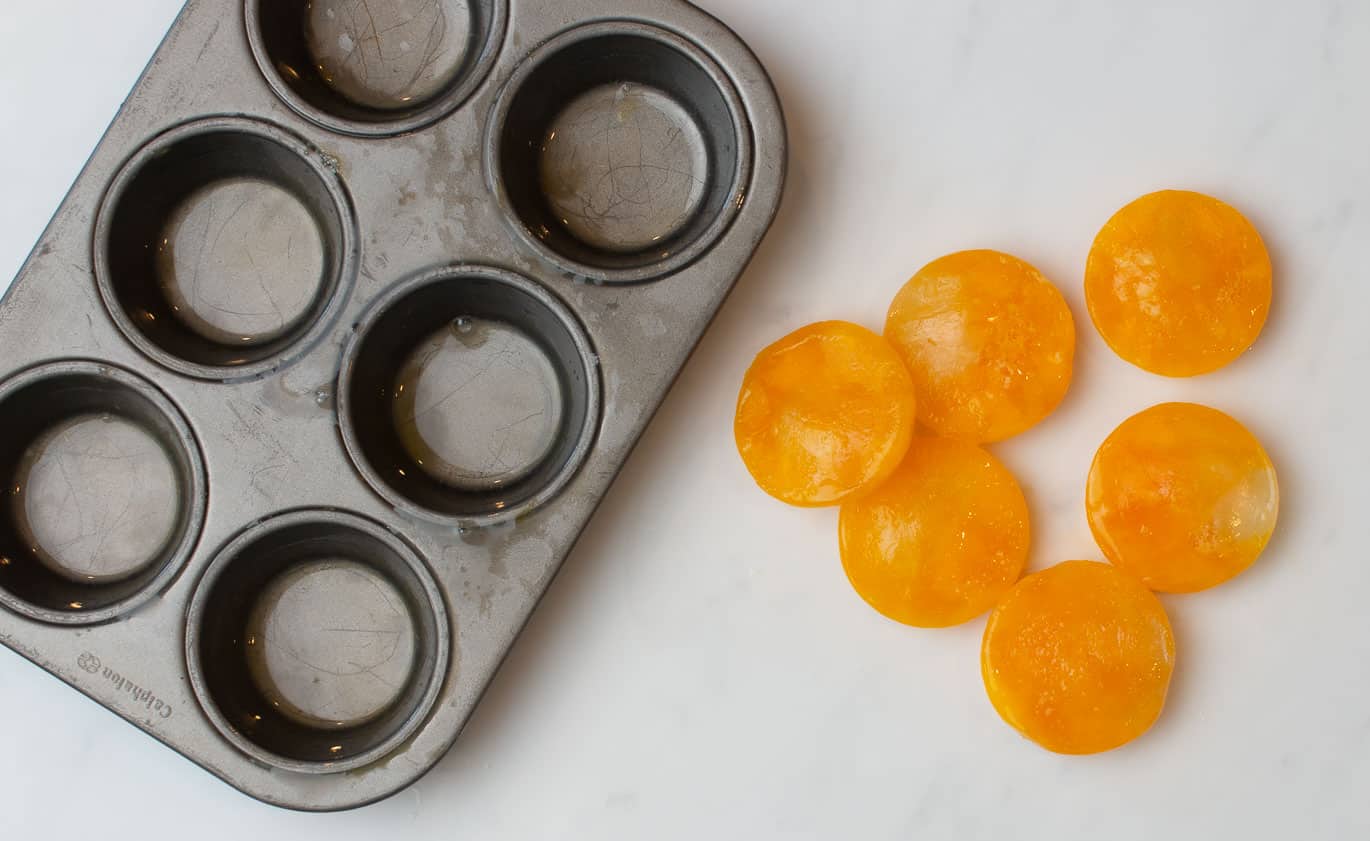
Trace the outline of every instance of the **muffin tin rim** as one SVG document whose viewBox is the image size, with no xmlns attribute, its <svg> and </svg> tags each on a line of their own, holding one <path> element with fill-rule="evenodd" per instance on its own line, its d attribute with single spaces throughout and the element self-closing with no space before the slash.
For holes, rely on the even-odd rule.
<svg viewBox="0 0 1370 841">
<path fill-rule="evenodd" d="M 173 429 L 187 464 L 190 487 L 180 489 L 180 495 L 187 505 L 183 513 L 186 524 L 161 570 L 142 587 L 128 596 L 103 607 L 69 612 L 45 608 L 13 595 L 5 587 L 0 587 L 0 606 L 28 619 L 50 625 L 77 628 L 104 624 L 131 614 L 172 587 L 193 561 L 201 540 L 209 510 L 209 483 L 208 470 L 200 442 L 189 420 L 175 402 L 153 382 L 130 370 L 111 362 L 84 358 L 64 358 L 37 363 L 18 370 L 0 381 L 0 406 L 12 396 L 34 385 L 71 376 L 87 376 L 108 381 L 119 387 L 128 388 L 147 401 Z"/>
<path fill-rule="evenodd" d="M 492 13 L 489 33 L 479 44 L 481 52 L 465 72 L 452 81 L 448 89 L 402 116 L 372 121 L 337 116 L 309 102 L 294 91 L 275 68 L 256 20 L 261 4 L 273 0 L 242 0 L 242 23 L 253 60 L 260 77 L 270 89 L 274 97 L 296 114 L 322 129 L 355 138 L 380 140 L 424 129 L 447 118 L 468 104 L 487 83 L 500 59 L 509 29 L 511 0 L 488 0 Z"/>
<path fill-rule="evenodd" d="M 754 134 L 750 112 L 732 78 L 715 57 L 696 40 L 666 26 L 633 17 L 612 17 L 589 20 L 567 26 L 520 55 L 509 74 L 501 80 L 483 127 L 481 155 L 486 189 L 506 224 L 524 246 L 567 278 L 584 278 L 597 283 L 627 286 L 665 279 L 681 272 L 706 255 L 726 236 L 750 192 L 756 173 Z M 737 146 L 737 164 L 728 176 L 731 195 L 713 220 L 692 240 L 666 258 L 630 268 L 606 269 L 568 258 L 551 249 L 524 224 L 512 202 L 500 170 L 500 149 L 503 130 L 518 92 L 540 66 L 563 49 L 603 35 L 624 35 L 654 40 L 678 52 L 698 66 L 715 85 L 733 120 L 733 138 Z"/>
<path fill-rule="evenodd" d="M 394 753 L 428 721 L 456 660 L 453 654 L 455 634 L 445 597 L 430 564 L 421 551 L 387 525 L 359 513 L 337 508 L 304 508 L 282 509 L 243 525 L 210 554 L 196 578 L 184 612 L 182 651 L 184 673 L 195 701 L 216 732 L 232 746 L 257 762 L 289 772 L 311 775 L 336 775 L 368 766 Z M 413 574 L 425 594 L 426 602 L 415 607 L 430 611 L 437 632 L 432 672 L 423 693 L 399 728 L 374 747 L 338 761 L 316 762 L 290 758 L 256 744 L 232 726 L 215 701 L 204 677 L 205 667 L 199 652 L 200 626 L 206 617 L 215 585 L 233 562 L 242 562 L 241 552 L 259 539 L 280 530 L 300 525 L 327 525 L 359 532 L 389 546 Z M 365 560 L 351 559 L 368 567 Z"/>
<path fill-rule="evenodd" d="M 478 528 L 517 520 L 555 500 L 577 475 L 593 449 L 604 414 L 603 379 L 598 355 L 588 330 L 572 309 L 545 284 L 514 271 L 474 262 L 459 262 L 427 268 L 396 281 L 371 300 L 351 329 L 341 355 L 334 391 L 336 406 L 335 419 L 347 457 L 366 486 L 404 516 L 433 525 Z M 568 432 L 578 439 L 562 468 L 531 496 L 499 511 L 480 515 L 448 515 L 420 505 L 391 488 L 369 461 L 351 420 L 352 402 L 349 386 L 363 346 L 372 328 L 390 309 L 413 293 L 429 285 L 485 278 L 532 297 L 567 330 L 586 373 L 584 389 L 586 400 L 585 420 L 578 429 Z"/>
<path fill-rule="evenodd" d="M 333 331 L 353 292 L 361 263 L 361 237 L 357 211 L 345 179 L 328 162 L 327 154 L 297 133 L 263 117 L 240 114 L 210 114 L 183 120 L 150 135 L 121 162 L 100 196 L 91 237 L 92 273 L 103 309 L 120 335 L 148 359 L 178 375 L 204 381 L 230 384 L 263 378 L 288 367 L 309 353 Z M 146 167 L 184 140 L 222 132 L 247 134 L 277 145 L 291 154 L 320 179 L 336 212 L 341 236 L 335 279 L 322 285 L 333 285 L 323 309 L 299 327 L 299 335 L 278 351 L 254 362 L 231 366 L 195 363 L 169 352 L 143 334 L 122 307 L 112 274 L 107 246 L 120 203 L 128 196 L 127 190 Z"/>
</svg>

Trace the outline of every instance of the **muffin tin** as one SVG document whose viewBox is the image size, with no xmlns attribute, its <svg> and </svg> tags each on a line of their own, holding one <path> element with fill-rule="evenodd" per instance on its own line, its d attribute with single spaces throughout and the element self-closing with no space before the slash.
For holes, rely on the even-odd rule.
<svg viewBox="0 0 1370 841">
<path fill-rule="evenodd" d="M 773 219 L 784 180 L 785 131 L 777 99 L 757 59 L 724 24 L 678 0 L 190 0 L 0 305 L 0 473 L 8 490 L 0 518 L 0 641 L 245 793 L 278 806 L 317 811 L 352 808 L 393 794 L 429 770 L 452 744 L 509 648 Z"/>
</svg>

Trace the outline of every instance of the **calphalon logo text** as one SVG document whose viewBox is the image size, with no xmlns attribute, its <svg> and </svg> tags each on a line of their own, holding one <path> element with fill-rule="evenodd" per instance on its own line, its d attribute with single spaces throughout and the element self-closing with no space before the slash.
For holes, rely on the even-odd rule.
<svg viewBox="0 0 1370 841">
<path fill-rule="evenodd" d="M 80 668 L 92 674 L 99 674 L 111 683 L 121 692 L 127 691 L 136 702 L 144 704 L 148 710 L 164 719 L 171 717 L 173 710 L 171 705 L 165 702 L 150 691 L 139 686 L 110 668 L 102 665 L 99 658 L 88 652 L 84 652 L 78 658 L 77 663 Z"/>
</svg>

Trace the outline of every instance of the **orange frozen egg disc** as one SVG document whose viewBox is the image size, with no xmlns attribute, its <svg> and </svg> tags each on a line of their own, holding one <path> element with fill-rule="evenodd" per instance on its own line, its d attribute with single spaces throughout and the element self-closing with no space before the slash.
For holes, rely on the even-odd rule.
<svg viewBox="0 0 1370 841">
<path fill-rule="evenodd" d="M 1223 583 L 1248 568 L 1267 546 L 1276 524 L 1280 497 L 1275 469 L 1259 441 L 1237 421 L 1218 410 L 1190 403 L 1167 403 L 1150 408 L 1125 421 L 1105 441 L 1096 454 L 1088 477 L 1086 505 L 1090 526 L 1107 559 L 1154 589 L 1166 592 L 1195 592 Z"/>
<path fill-rule="evenodd" d="M 1123 359 L 1147 371 L 1175 378 L 1212 372 L 1233 361 L 1254 343 L 1266 322 L 1272 299 L 1272 264 L 1260 234 L 1240 212 L 1216 199 L 1195 192 L 1163 191 L 1141 197 L 1116 213 L 1098 234 L 1088 258 L 1085 283 L 1086 301 L 1094 324 L 1109 346 Z"/>
<path fill-rule="evenodd" d="M 1164 608 L 1155 595 L 1125 573 L 1104 563 L 1074 560 L 1023 578 L 991 612 L 982 643 L 982 675 L 991 703 L 1005 721 L 1042 747 L 1062 754 L 1092 754 L 1114 749 L 1136 738 L 1149 729 L 1162 711 L 1176 659 L 1174 636 Z"/>
<path fill-rule="evenodd" d="M 910 375 L 894 349 L 880 336 L 861 326 L 839 320 L 807 325 L 761 351 L 744 377 L 735 418 L 735 439 L 745 465 L 763 490 L 788 504 L 811 507 L 837 504 L 890 476 L 903 457 L 912 438 L 916 412 L 915 391 Z"/>
<path fill-rule="evenodd" d="M 1004 440 L 1037 424 L 1058 406 L 1071 385 L 1075 339 L 1073 317 L 1060 291 L 1030 264 L 1001 252 L 979 250 L 956 253 L 939 259 L 921 269 L 897 294 L 889 311 L 884 335 L 900 350 L 914 378 L 919 397 L 919 420 L 938 435 L 979 443 Z"/>
<path fill-rule="evenodd" d="M 989 453 L 973 444 L 946 439 L 918 437 L 895 473 L 871 493 L 842 506 L 839 523 L 840 556 L 849 579 L 862 598 L 886 617 L 917 627 L 944 627 L 963 623 L 985 612 L 1016 582 L 1024 566 L 1029 548 L 1029 514 L 1023 494 L 1011 473 Z"/>
</svg>

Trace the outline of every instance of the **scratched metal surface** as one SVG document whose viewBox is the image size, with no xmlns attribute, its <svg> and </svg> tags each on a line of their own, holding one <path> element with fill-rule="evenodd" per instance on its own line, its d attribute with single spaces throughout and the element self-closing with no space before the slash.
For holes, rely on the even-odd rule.
<svg viewBox="0 0 1370 841">
<path fill-rule="evenodd" d="M 86 359 L 153 384 L 185 420 L 208 483 L 202 498 L 181 501 L 178 513 L 196 519 L 186 562 L 111 620 L 91 624 L 0 609 L 0 641 L 237 788 L 273 805 L 312 810 L 348 809 L 393 794 L 429 770 L 450 746 L 545 589 L 771 222 L 785 177 L 785 127 L 772 87 L 752 53 L 724 24 L 679 0 L 512 0 L 489 57 L 471 57 L 483 77 L 457 81 L 439 59 L 445 38 L 470 40 L 466 32 L 419 28 L 427 58 L 414 65 L 399 61 L 396 78 L 336 70 L 338 88 L 382 106 L 446 87 L 462 104 L 443 114 L 414 112 L 403 134 L 383 137 L 352 115 L 325 126 L 283 101 L 253 59 L 242 0 L 190 0 L 0 304 L 0 381 L 44 364 Z M 357 470 L 338 424 L 339 371 L 375 301 L 401 282 L 450 263 L 488 265 L 530 281 L 572 316 L 592 351 L 546 351 L 551 363 L 588 366 L 590 395 L 577 405 L 555 390 L 574 386 L 535 367 L 481 397 L 506 401 L 497 411 L 519 413 L 545 399 L 591 413 L 583 452 L 565 449 L 570 464 L 553 496 L 508 518 L 491 512 L 461 516 L 390 502 Z M 380 524 L 421 560 L 416 593 L 431 579 L 447 617 L 441 633 L 421 633 L 422 599 L 395 614 L 385 581 L 358 584 L 352 557 L 316 558 L 304 574 L 271 584 L 246 623 L 261 629 L 277 627 L 288 645 L 308 650 L 328 616 L 271 623 L 272 611 L 292 611 L 332 587 L 345 606 L 398 625 L 408 647 L 367 666 L 381 675 L 388 657 L 403 656 L 412 674 L 440 665 L 431 705 L 418 704 L 402 744 L 357 767 L 322 762 L 306 770 L 233 745 L 210 718 L 192 686 L 186 655 L 187 624 L 197 586 L 217 554 L 256 523 L 301 510 Z M 307 150 L 309 170 L 342 186 L 343 227 L 322 224 L 309 200 L 300 208 L 249 178 L 218 184 L 219 196 L 199 192 L 168 215 L 168 242 L 214 225 L 243 247 L 159 256 L 160 294 L 181 306 L 208 300 L 185 319 L 201 337 L 245 334 L 242 367 L 221 355 L 200 357 L 178 368 L 117 324 L 96 283 L 97 215 L 123 165 L 150 141 L 180 124 L 223 115 L 260 121 Z M 648 25 L 708 57 L 742 115 L 738 188 L 721 211 L 698 182 L 714 183 L 725 135 L 698 106 L 687 114 L 655 88 L 592 78 L 548 122 L 561 141 L 544 138 L 541 182 L 509 190 L 492 171 L 491 115 L 538 107 L 501 92 L 539 46 L 590 24 L 635 34 Z M 91 426 L 99 416 L 54 430 L 43 445 L 8 454 L 22 485 L 48 488 L 62 471 L 89 469 L 110 452 L 131 459 L 126 474 L 103 473 L 79 488 L 100 509 L 59 516 L 37 496 L 29 500 L 26 539 L 62 547 L 72 557 L 55 560 L 86 576 L 117 575 L 151 534 L 168 533 L 167 483 L 178 468 L 148 450 L 137 428 Z M 374 717 L 393 697 L 374 685 L 321 700 L 268 655 L 249 666 L 259 684 L 276 680 L 281 700 L 315 703 L 293 716 Z M 256 277 L 252 249 L 275 255 L 286 245 L 289 257 L 269 262 L 258 301 L 218 301 L 222 288 L 184 285 L 206 263 L 222 278 Z M 494 469 L 457 476 L 485 493 L 530 471 L 546 442 L 529 432 Z M 697 253 L 665 255 L 670 273 L 656 278 L 640 247 L 699 223 L 698 235 L 718 238 Z M 519 219 L 530 188 L 566 219 L 565 230 L 546 241 Z M 293 280 L 332 268 L 342 274 L 339 294 L 312 303 Z M 597 142 L 638 154 L 637 170 L 595 160 L 577 162 L 577 147 Z M 633 133 L 597 130 L 593 120 L 626 108 L 642 116 Z M 527 347 L 495 329 L 490 361 Z M 321 45 L 351 37 L 322 19 L 310 30 Z M 225 204 L 276 224 L 213 220 Z M 650 190 L 643 214 L 619 213 L 625 194 Z M 470 453 L 434 435 L 459 473 Z M 437 369 L 429 386 L 448 396 L 458 389 Z M 17 423 L 0 405 L 0 441 Z M 669 84 L 675 68 L 638 69 Z M 443 0 L 441 10 L 459 18 L 467 3 Z M 476 408 L 465 421 L 478 427 L 492 416 Z M 603 272 L 585 271 L 589 254 L 601 256 Z M 555 237 L 568 235 L 586 247 L 559 247 Z M 420 362 L 452 349 L 439 341 Z"/>
</svg>

